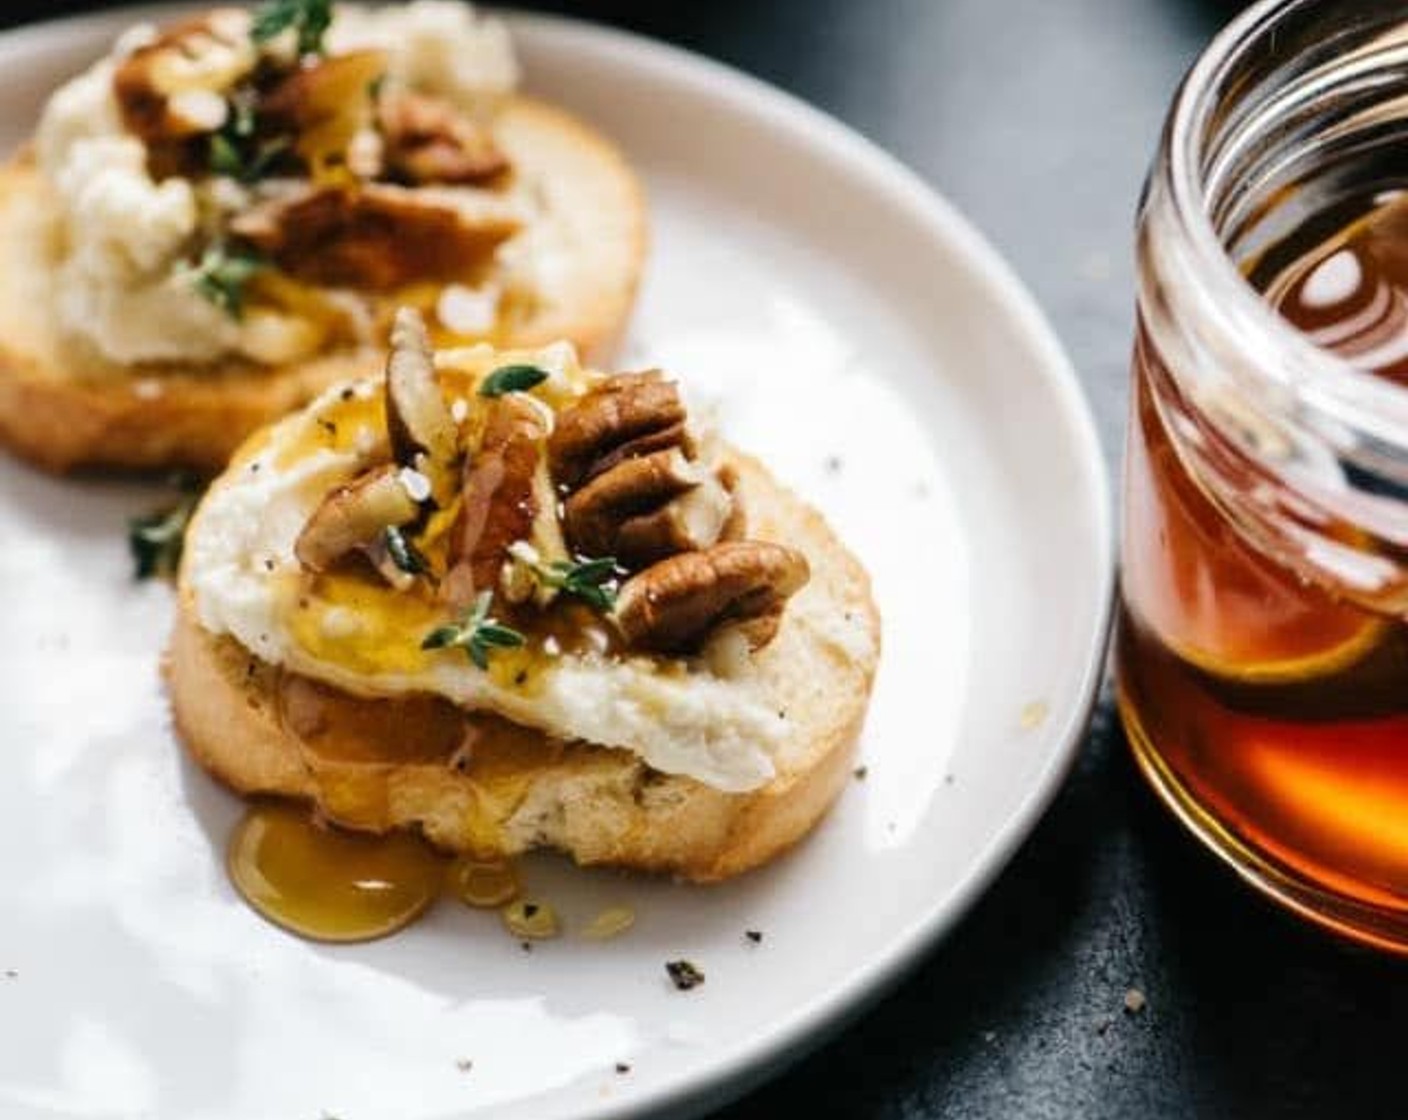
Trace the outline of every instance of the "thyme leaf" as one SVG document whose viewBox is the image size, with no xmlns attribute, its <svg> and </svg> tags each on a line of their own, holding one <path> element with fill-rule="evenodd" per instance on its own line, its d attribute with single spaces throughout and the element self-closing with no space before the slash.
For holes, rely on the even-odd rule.
<svg viewBox="0 0 1408 1120">
<path fill-rule="evenodd" d="M 128 519 L 128 543 L 134 566 L 134 579 L 174 578 L 182 555 L 185 532 L 204 488 L 191 476 L 181 476 L 176 480 L 182 494 L 177 502 L 148 514 Z"/>
<path fill-rule="evenodd" d="M 233 248 L 222 242 L 214 242 L 206 248 L 192 273 L 193 284 L 200 295 L 235 319 L 243 318 L 245 289 L 250 280 L 259 272 L 268 266 L 264 258 L 249 250 Z"/>
<path fill-rule="evenodd" d="M 250 145 L 248 138 L 242 136 L 234 125 L 227 125 L 224 130 L 211 134 L 208 143 L 208 162 L 211 171 L 218 175 L 232 178 L 248 185 L 265 177 L 277 159 L 289 150 L 289 140 L 282 137 Z"/>
<path fill-rule="evenodd" d="M 523 647 L 526 639 L 522 633 L 500 623 L 489 615 L 493 595 L 491 591 L 483 591 L 461 620 L 434 629 L 422 640 L 421 649 L 431 650 L 458 647 L 464 649 L 471 662 L 482 670 L 487 670 L 490 652 L 495 649 Z"/>
<path fill-rule="evenodd" d="M 494 369 L 484 380 L 479 387 L 479 395 L 485 397 L 499 397 L 511 392 L 526 391 L 548 379 L 549 374 L 540 368 L 532 365 L 522 364 L 511 364 Z"/>
<path fill-rule="evenodd" d="M 332 21 L 332 0 L 268 0 L 254 12 L 250 35 L 254 43 L 261 45 L 277 37 L 290 28 L 296 29 L 299 55 L 321 54 L 325 51 L 324 37 Z"/>
<path fill-rule="evenodd" d="M 546 586 L 557 588 L 565 594 L 580 599 L 602 614 L 611 612 L 615 606 L 619 574 L 615 557 L 581 559 L 573 561 L 555 561 L 547 565 L 534 565 L 534 571 Z"/>
</svg>

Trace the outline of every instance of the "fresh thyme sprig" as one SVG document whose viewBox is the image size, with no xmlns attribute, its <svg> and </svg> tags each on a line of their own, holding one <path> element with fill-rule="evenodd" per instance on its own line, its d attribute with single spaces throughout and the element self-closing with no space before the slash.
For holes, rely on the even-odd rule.
<svg viewBox="0 0 1408 1120">
<path fill-rule="evenodd" d="M 268 266 L 262 257 L 250 250 L 234 248 L 218 240 L 207 247 L 192 272 L 192 282 L 200 295 L 235 319 L 242 319 L 244 310 L 245 288 L 253 277 Z"/>
<path fill-rule="evenodd" d="M 246 132 L 242 122 L 248 118 L 235 111 L 222 129 L 210 135 L 208 142 L 208 162 L 211 171 L 249 185 L 265 177 L 275 162 L 291 148 L 288 138 L 282 137 L 261 141 L 255 140 L 252 125 Z"/>
<path fill-rule="evenodd" d="M 615 606 L 619 573 L 614 556 L 567 561 L 554 561 L 549 564 L 533 564 L 533 570 L 544 585 L 559 589 L 565 594 L 579 599 L 603 614 L 611 612 Z"/>
<path fill-rule="evenodd" d="M 494 370 L 484 379 L 479 388 L 479 395 L 490 398 L 503 396 L 508 393 L 526 391 L 548 379 L 549 374 L 540 368 L 532 365 L 522 364 L 513 364 L 500 367 Z"/>
<path fill-rule="evenodd" d="M 186 529 L 204 488 L 193 476 L 183 475 L 176 479 L 182 495 L 177 502 L 148 514 L 128 519 L 128 543 L 134 566 L 134 576 L 137 580 L 174 577 L 181 559 Z"/>
<path fill-rule="evenodd" d="M 296 29 L 299 55 L 321 54 L 325 51 L 324 37 L 332 21 L 332 0 L 269 0 L 255 11 L 251 27 L 251 37 L 255 44 L 263 44 L 277 37 L 290 28 Z"/>
<path fill-rule="evenodd" d="M 482 670 L 487 670 L 490 651 L 497 649 L 522 647 L 525 643 L 524 635 L 510 627 L 501 624 L 489 615 L 492 598 L 492 591 L 485 591 L 480 594 L 471 608 L 460 621 L 439 627 L 428 634 L 421 643 L 421 648 L 429 650 L 459 647 L 464 649 L 472 663 Z"/>
</svg>

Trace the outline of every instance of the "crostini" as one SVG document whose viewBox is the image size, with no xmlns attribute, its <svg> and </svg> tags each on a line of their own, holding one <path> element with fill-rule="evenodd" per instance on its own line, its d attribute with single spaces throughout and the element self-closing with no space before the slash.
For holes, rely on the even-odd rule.
<svg viewBox="0 0 1408 1120">
<path fill-rule="evenodd" d="M 222 8 L 163 27 L 135 27 L 102 59 L 51 95 L 32 142 L 0 170 L 0 441 L 39 465 L 58 470 L 81 466 L 219 468 L 250 430 L 308 401 L 331 382 L 376 369 L 392 312 L 404 304 L 422 308 L 438 342 L 533 346 L 566 338 L 588 355 L 605 356 L 629 317 L 646 246 L 645 206 L 639 182 L 613 144 L 565 111 L 517 93 L 518 71 L 506 27 L 460 3 L 430 0 L 374 9 L 314 0 L 273 0 L 256 9 Z"/>
<path fill-rule="evenodd" d="M 605 376 L 579 365 L 571 345 L 502 352 L 485 345 L 434 352 L 418 313 L 398 314 L 385 376 L 330 389 L 309 406 L 252 437 L 205 495 L 189 527 L 178 583 L 179 608 L 166 666 L 176 729 L 189 752 L 235 791 L 305 799 L 327 820 L 362 831 L 419 830 L 441 849 L 489 858 L 552 847 L 584 863 L 666 872 L 698 882 L 726 878 L 765 862 L 809 832 L 847 782 L 879 655 L 880 625 L 865 571 L 819 514 L 773 479 L 764 466 L 697 424 L 673 379 L 658 370 Z"/>
</svg>

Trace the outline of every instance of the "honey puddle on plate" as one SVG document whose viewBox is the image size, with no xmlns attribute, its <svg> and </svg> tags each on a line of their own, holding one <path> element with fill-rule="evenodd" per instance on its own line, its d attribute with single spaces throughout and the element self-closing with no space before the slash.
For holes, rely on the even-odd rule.
<svg viewBox="0 0 1408 1120">
<path fill-rule="evenodd" d="M 233 834 L 227 854 L 228 872 L 237 890 L 258 913 L 288 931 L 314 940 L 345 943 L 370 940 L 389 935 L 413 922 L 446 890 L 471 907 L 497 908 L 517 897 L 520 887 L 510 863 L 462 858 L 450 860 L 413 833 L 395 832 L 382 836 L 352 832 L 318 821 L 304 806 L 270 801 L 252 806 Z"/>
<path fill-rule="evenodd" d="M 253 806 L 233 834 L 228 853 L 228 870 L 235 887 L 258 913 L 291 932 L 320 941 L 351 942 L 387 936 L 418 918 L 440 894 L 445 877 L 445 859 L 417 836 L 406 833 L 372 836 L 344 831 L 315 821 L 304 807 L 278 803 Z"/>
<path fill-rule="evenodd" d="M 302 804 L 273 800 L 253 803 L 231 837 L 226 860 L 231 880 L 244 899 L 265 918 L 298 935 L 326 942 L 355 942 L 384 937 L 413 922 L 444 892 L 473 907 L 498 908 L 514 900 L 521 890 L 513 866 L 502 859 L 449 858 L 414 832 L 390 828 L 386 770 L 390 766 L 457 774 L 473 793 L 471 804 L 483 809 L 470 823 L 483 852 L 498 848 L 494 816 L 507 814 L 526 789 L 528 768 L 544 751 L 539 743 L 523 744 L 527 733 L 492 717 L 470 719 L 446 702 L 426 697 L 383 700 L 360 699 L 293 674 L 279 674 L 275 687 L 280 724 L 311 771 L 320 776 L 333 813 L 348 829 L 327 822 Z"/>
</svg>

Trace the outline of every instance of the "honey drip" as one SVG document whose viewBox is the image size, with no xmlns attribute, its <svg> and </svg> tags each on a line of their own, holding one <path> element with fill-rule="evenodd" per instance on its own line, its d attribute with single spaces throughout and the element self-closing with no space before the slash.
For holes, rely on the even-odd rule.
<svg viewBox="0 0 1408 1120">
<path fill-rule="evenodd" d="M 287 672 L 279 676 L 276 688 L 279 722 L 321 784 L 325 810 L 346 828 L 314 819 L 308 807 L 285 802 L 255 803 L 232 836 L 227 859 L 231 881 L 253 908 L 274 923 L 304 937 L 332 942 L 364 941 L 388 935 L 414 921 L 444 891 L 472 907 L 497 908 L 519 896 L 519 881 L 511 863 L 491 857 L 502 842 L 495 821 L 509 814 L 526 791 L 530 774 L 561 750 L 535 734 L 489 716 L 471 717 L 436 698 L 362 699 Z M 405 772 L 421 768 L 437 780 L 464 783 L 470 792 L 463 805 L 465 832 L 480 855 L 449 859 L 413 833 L 390 828 L 386 770 L 391 765 Z"/>
<path fill-rule="evenodd" d="M 441 893 L 446 860 L 420 838 L 404 831 L 377 836 L 349 832 L 315 821 L 306 808 L 285 803 L 266 803 L 253 806 L 234 832 L 228 852 L 228 870 L 233 883 L 249 904 L 264 917 L 291 932 L 322 942 L 353 942 L 375 939 L 399 930 L 417 919 Z"/>
</svg>

